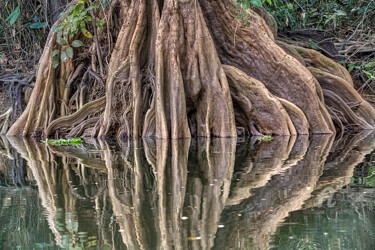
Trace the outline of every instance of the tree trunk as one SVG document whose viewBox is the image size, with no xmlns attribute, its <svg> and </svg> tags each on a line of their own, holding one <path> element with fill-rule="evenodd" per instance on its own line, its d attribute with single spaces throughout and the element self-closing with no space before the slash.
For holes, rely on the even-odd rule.
<svg viewBox="0 0 375 250">
<path fill-rule="evenodd" d="M 93 31 L 94 39 L 85 39 L 86 46 L 75 51 L 76 58 L 62 63 L 56 70 L 51 67 L 51 52 L 61 47 L 56 43 L 56 34 L 51 33 L 40 62 L 36 84 L 30 101 L 24 113 L 9 131 L 9 135 L 61 136 L 72 135 L 85 135 L 103 137 L 142 137 L 154 136 L 158 138 L 221 137 L 230 137 L 265 134 L 277 135 L 334 133 L 339 129 L 373 129 L 375 125 L 375 110 L 355 90 L 349 74 L 346 69 L 317 52 L 275 41 L 276 30 L 270 17 L 264 12 L 249 10 L 243 19 L 235 18 L 245 10 L 235 7 L 236 0 L 128 0 L 115 0 L 105 9 L 99 9 L 94 13 L 97 18 L 106 18 L 105 30 Z"/>
</svg>

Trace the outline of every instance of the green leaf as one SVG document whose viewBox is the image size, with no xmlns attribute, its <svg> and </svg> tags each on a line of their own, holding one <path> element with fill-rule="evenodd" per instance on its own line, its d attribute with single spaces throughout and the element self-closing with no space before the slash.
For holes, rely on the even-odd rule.
<svg viewBox="0 0 375 250">
<path fill-rule="evenodd" d="M 32 29 L 38 29 L 46 27 L 47 23 L 48 22 L 36 22 L 38 23 L 33 23 L 28 26 Z"/>
<path fill-rule="evenodd" d="M 375 65 L 371 64 L 373 63 L 369 63 L 363 66 L 368 70 L 373 69 L 371 68 L 375 67 Z"/>
<path fill-rule="evenodd" d="M 73 53 L 74 55 L 72 47 L 68 47 L 66 50 L 66 55 L 70 58 L 72 59 L 73 57 Z"/>
<path fill-rule="evenodd" d="M 65 61 L 67 59 L 67 55 L 65 51 L 62 51 L 60 57 L 62 61 Z"/>
<path fill-rule="evenodd" d="M 99 8 L 98 6 L 91 6 L 85 9 L 87 10 L 84 11 L 91 11 L 91 10 Z"/>
<path fill-rule="evenodd" d="M 54 56 L 56 57 L 53 57 L 52 63 L 52 67 L 56 69 L 58 67 L 59 63 L 59 56 Z"/>
<path fill-rule="evenodd" d="M 72 43 L 72 45 L 75 49 L 76 48 L 84 46 L 84 43 L 82 41 L 78 40 L 74 40 Z"/>
<path fill-rule="evenodd" d="M 103 25 L 105 24 L 105 20 L 103 19 L 104 20 L 99 20 L 96 22 L 96 26 L 101 29 L 103 29 Z"/>
<path fill-rule="evenodd" d="M 348 72 L 349 71 L 350 72 L 355 68 L 355 64 L 349 64 Z"/>
<path fill-rule="evenodd" d="M 85 18 L 85 22 L 89 24 L 93 23 L 92 22 L 92 17 L 90 16 L 86 16 Z"/>
<path fill-rule="evenodd" d="M 319 49 L 320 47 L 319 48 L 318 44 L 316 44 L 313 40 L 309 39 L 309 42 L 312 47 L 315 48 Z"/>
<path fill-rule="evenodd" d="M 60 52 L 60 50 L 54 50 L 52 53 L 51 57 L 53 58 L 53 57 L 57 56 Z"/>
<path fill-rule="evenodd" d="M 61 33 L 59 33 L 57 37 L 57 40 L 56 40 L 58 44 L 62 46 L 66 46 L 67 44 L 66 40 L 62 38 Z"/>
<path fill-rule="evenodd" d="M 260 0 L 251 0 L 251 4 L 252 4 L 258 7 L 262 7 L 262 4 Z"/>
<path fill-rule="evenodd" d="M 249 1 L 244 1 L 242 4 L 243 8 L 246 10 L 250 8 L 250 4 Z"/>
<path fill-rule="evenodd" d="M 81 30 L 82 32 L 86 37 L 91 39 L 93 37 L 91 33 L 84 27 L 81 26 Z"/>
<path fill-rule="evenodd" d="M 270 5 L 272 5 L 272 0 L 267 0 L 267 3 Z"/>
<path fill-rule="evenodd" d="M 15 9 L 5 20 L 5 22 L 9 21 L 10 25 L 13 25 L 18 18 L 20 13 L 19 11 L 20 5 L 18 5 Z"/>
</svg>

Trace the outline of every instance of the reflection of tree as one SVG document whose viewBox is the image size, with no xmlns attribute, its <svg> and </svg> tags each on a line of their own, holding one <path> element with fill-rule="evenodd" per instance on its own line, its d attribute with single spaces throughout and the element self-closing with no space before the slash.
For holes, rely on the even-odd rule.
<svg viewBox="0 0 375 250">
<path fill-rule="evenodd" d="M 156 244 L 155 225 L 156 221 L 155 216 L 157 205 L 157 198 L 155 192 L 156 187 L 154 171 L 151 170 L 144 156 L 144 151 L 139 141 L 135 141 L 133 145 L 126 144 L 122 146 L 120 153 L 115 153 L 110 150 L 108 144 L 102 142 L 102 147 L 105 148 L 104 155 L 108 172 L 108 186 L 109 194 L 116 220 L 119 226 L 123 242 L 129 249 L 149 249 Z"/>
<path fill-rule="evenodd" d="M 319 179 L 316 188 L 313 193 L 313 197 L 306 202 L 305 208 L 318 206 L 319 205 L 328 198 L 333 196 L 335 191 L 342 189 L 345 186 L 350 183 L 350 179 L 352 178 L 355 167 L 364 160 L 365 156 L 370 153 L 375 149 L 375 141 L 374 132 L 370 131 L 362 131 L 361 133 L 354 135 L 345 135 L 339 140 L 335 142 L 325 164 L 323 174 Z"/>
<path fill-rule="evenodd" d="M 137 141 L 133 145 L 133 156 L 129 153 L 130 147 L 126 147 L 120 156 L 107 151 L 105 156 L 108 170 L 108 186 L 114 212 L 120 225 L 123 240 L 129 249 L 167 249 L 171 248 L 184 249 L 190 247 L 202 249 L 208 249 L 212 246 L 220 218 L 221 212 L 225 205 L 229 191 L 234 162 L 236 139 L 215 139 L 211 140 L 199 140 L 190 150 L 190 155 L 188 163 L 190 140 L 144 140 L 144 153 Z M 119 167 L 123 161 L 123 168 Z"/>
<path fill-rule="evenodd" d="M 25 187 L 25 186 L 29 187 L 33 184 L 31 183 L 32 177 L 26 167 L 25 169 L 24 159 L 17 154 L 16 150 L 12 148 L 8 140 L 4 136 L 0 136 L 0 186 L 5 186 L 13 188 L 16 187 Z"/>
<path fill-rule="evenodd" d="M 183 216 L 190 218 L 183 225 L 183 237 L 186 244 L 186 238 L 192 238 L 193 241 L 188 241 L 189 245 L 183 245 L 182 249 L 208 249 L 212 248 L 217 231 L 220 224 L 222 209 L 223 211 L 228 198 L 233 171 L 235 158 L 236 140 L 230 139 L 217 139 L 205 140 L 201 139 L 197 141 L 197 145 L 193 146 L 190 153 L 189 166 L 189 176 L 186 187 L 185 209 Z M 195 241 L 194 238 L 200 237 L 200 240 Z"/>
<path fill-rule="evenodd" d="M 309 198 L 318 178 L 322 173 L 323 165 L 332 144 L 333 138 L 329 136 L 313 136 L 310 140 L 308 149 L 301 160 L 301 152 L 305 152 L 306 147 L 301 147 L 301 143 L 295 143 L 290 155 L 290 160 L 285 164 L 289 165 L 289 161 L 295 162 L 295 166 L 289 166 L 282 175 L 274 175 L 264 186 L 256 188 L 251 191 L 252 195 L 237 205 L 227 207 L 222 214 L 226 227 L 216 236 L 215 247 L 219 249 L 225 247 L 225 249 L 246 247 L 250 246 L 257 249 L 268 249 L 272 237 L 278 226 L 290 212 L 301 208 L 304 201 Z"/>
<path fill-rule="evenodd" d="M 291 166 L 295 165 L 304 155 L 307 149 L 308 144 L 307 141 L 308 137 L 302 136 L 296 141 L 296 137 L 275 137 L 269 142 L 263 143 L 253 140 L 248 143 L 243 143 L 237 147 L 236 161 L 234 179 L 231 189 L 231 193 L 229 197 L 227 205 L 237 205 L 244 199 L 249 197 L 250 193 L 253 188 L 261 187 L 267 184 L 271 177 L 282 172 Z M 295 147 L 292 146 L 296 143 Z"/>
<path fill-rule="evenodd" d="M 352 137 L 343 136 L 339 142 L 334 142 L 332 137 L 323 135 L 310 137 L 275 137 L 269 142 L 250 141 L 236 146 L 236 139 L 158 140 L 149 140 L 125 142 L 118 147 L 103 141 L 93 141 L 91 145 L 84 147 L 47 147 L 34 142 L 11 138 L 11 144 L 28 163 L 25 174 L 27 180 L 35 180 L 50 229 L 53 233 L 57 246 L 66 247 L 95 245 L 99 247 L 106 245 L 119 250 L 125 246 L 129 249 L 225 249 L 251 247 L 257 249 L 264 249 L 271 246 L 272 239 L 278 228 L 291 212 L 303 208 L 318 206 L 326 196 L 322 193 L 325 188 L 340 189 L 348 183 L 354 168 L 375 146 L 375 140 L 367 131 Z M 11 147 L 0 143 L 4 158 L 14 157 Z M 0 163 L 0 175 L 5 168 Z"/>
<path fill-rule="evenodd" d="M 68 157 L 59 151 L 60 157 L 54 150 L 50 148 L 32 141 L 9 138 L 12 145 L 21 155 L 26 160 L 38 187 L 39 196 L 42 204 L 45 209 L 45 214 L 50 228 L 54 235 L 56 245 L 64 248 L 69 247 L 82 247 L 99 244 L 103 245 L 107 240 L 109 234 L 101 231 L 106 230 L 99 221 L 91 220 L 95 217 L 94 210 L 87 206 L 95 205 L 97 216 L 101 216 L 101 211 L 106 207 L 105 180 L 102 178 L 101 171 L 88 168 L 82 164 L 75 158 Z M 104 239 L 100 242 L 98 241 L 104 234 Z M 93 229 L 98 227 L 98 234 Z M 87 208 L 82 205 L 86 202 Z M 93 185 L 89 183 L 97 183 L 97 185 Z"/>
</svg>

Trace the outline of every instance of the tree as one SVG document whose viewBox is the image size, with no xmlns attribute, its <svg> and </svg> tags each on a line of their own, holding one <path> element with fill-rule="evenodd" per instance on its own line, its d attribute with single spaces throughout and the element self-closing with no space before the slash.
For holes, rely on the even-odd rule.
<svg viewBox="0 0 375 250">
<path fill-rule="evenodd" d="M 54 133 L 71 136 L 81 135 L 126 137 L 155 136 L 159 138 L 187 138 L 193 136 L 212 137 L 232 137 L 251 134 L 270 134 L 283 135 L 317 133 L 335 133 L 337 128 L 372 129 L 375 125 L 375 110 L 355 91 L 350 75 L 345 68 L 318 52 L 277 41 L 276 26 L 271 17 L 261 10 L 236 8 L 236 0 L 143 0 L 113 1 L 107 6 L 88 8 L 88 1 L 80 0 L 71 2 L 72 9 L 79 4 L 85 5 L 77 13 L 82 19 L 71 19 L 75 22 L 86 21 L 79 32 L 68 35 L 73 30 L 62 30 L 66 43 L 62 42 L 59 32 L 51 32 L 41 58 L 35 86 L 26 110 L 7 133 L 11 135 L 20 135 L 48 136 Z M 82 47 L 69 51 L 73 41 L 84 41 Z M 58 65 L 53 60 L 57 50 L 61 53 L 61 61 Z M 97 24 L 102 19 L 106 21 L 102 31 Z M 58 26 L 68 19 L 62 17 L 54 26 Z M 238 14 L 246 12 L 240 19 Z"/>
</svg>

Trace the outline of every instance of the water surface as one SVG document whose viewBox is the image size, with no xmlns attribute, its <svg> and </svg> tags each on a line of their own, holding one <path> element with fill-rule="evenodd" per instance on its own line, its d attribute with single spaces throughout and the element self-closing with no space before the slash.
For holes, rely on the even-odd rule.
<svg viewBox="0 0 375 250">
<path fill-rule="evenodd" d="M 2 137 L 0 143 L 0 249 L 263 249 L 374 249 L 375 245 L 375 166 L 374 160 L 375 134 L 365 131 L 358 134 L 334 138 L 328 135 L 289 137 L 275 137 L 269 142 L 261 142 L 255 138 L 242 142 L 235 139 L 201 139 L 172 141 L 156 140 L 146 140 L 123 142 L 119 144 L 93 140 L 79 146 L 59 146 L 49 147 L 34 141 Z"/>
</svg>

